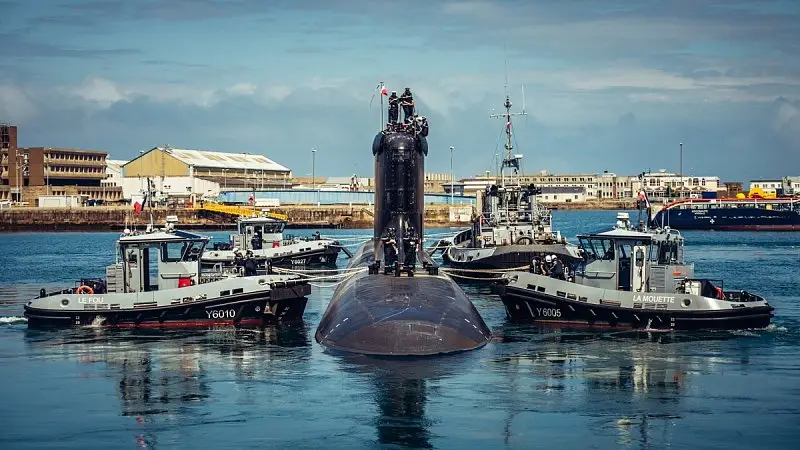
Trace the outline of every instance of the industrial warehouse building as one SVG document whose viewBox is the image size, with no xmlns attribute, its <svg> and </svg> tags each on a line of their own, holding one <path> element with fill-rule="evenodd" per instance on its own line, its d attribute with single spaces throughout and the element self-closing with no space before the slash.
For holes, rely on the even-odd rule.
<svg viewBox="0 0 800 450">
<path fill-rule="evenodd" d="M 260 154 L 240 153 L 227 153 L 201 150 L 179 149 L 166 146 L 153 148 L 147 151 L 140 151 L 140 156 L 122 165 L 123 179 L 123 194 L 127 200 L 141 196 L 145 189 L 145 179 L 150 178 L 162 198 L 177 198 L 182 197 L 192 203 L 202 197 L 215 197 L 224 189 L 270 189 L 291 187 L 292 174 L 290 169 Z"/>
</svg>

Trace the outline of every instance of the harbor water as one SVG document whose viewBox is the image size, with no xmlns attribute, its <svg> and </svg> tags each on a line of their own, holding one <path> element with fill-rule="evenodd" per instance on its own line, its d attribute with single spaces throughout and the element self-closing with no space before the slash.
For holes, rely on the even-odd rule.
<svg viewBox="0 0 800 450">
<path fill-rule="evenodd" d="M 24 233 L 0 235 L 0 449 L 92 448 L 425 448 L 762 449 L 797 448 L 800 425 L 800 232 L 685 232 L 687 261 L 694 262 L 697 275 L 724 280 L 725 289 L 744 289 L 761 294 L 776 308 L 774 322 L 767 330 L 701 333 L 577 331 L 508 324 L 502 304 L 484 284 L 464 287 L 494 334 L 492 342 L 482 349 L 454 356 L 417 360 L 398 360 L 330 355 L 314 341 L 313 334 L 333 290 L 328 287 L 314 287 L 303 324 L 255 330 L 228 329 L 167 331 L 86 329 L 55 331 L 29 331 L 22 316 L 23 304 L 42 288 L 70 286 L 81 276 L 102 276 L 104 267 L 113 261 L 116 233 Z M 614 225 L 615 211 L 555 211 L 553 225 L 572 241 L 577 233 L 597 231 Z M 368 230 L 320 230 L 325 234 L 356 239 L 370 235 Z M 225 240 L 228 232 L 212 232 L 214 239 Z"/>
</svg>

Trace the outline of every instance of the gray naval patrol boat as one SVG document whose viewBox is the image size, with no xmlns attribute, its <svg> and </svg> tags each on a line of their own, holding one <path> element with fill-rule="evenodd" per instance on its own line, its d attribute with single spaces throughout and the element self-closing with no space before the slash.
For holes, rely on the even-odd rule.
<svg viewBox="0 0 800 450">
<path fill-rule="evenodd" d="M 230 235 L 228 243 L 214 243 L 212 248 L 206 250 L 202 253 L 201 262 L 203 268 L 214 268 L 215 270 L 235 266 L 237 250 L 244 253 L 248 251 L 252 252 L 252 257 L 261 269 L 265 269 L 268 261 L 270 265 L 277 267 L 294 267 L 335 266 L 340 250 L 349 251 L 337 241 L 318 237 L 306 238 L 287 236 L 283 234 L 287 221 L 283 216 L 262 211 L 249 217 L 244 216 L 237 218 L 237 232 Z"/>
<path fill-rule="evenodd" d="M 144 232 L 131 232 L 127 228 L 117 242 L 117 261 L 106 268 L 106 279 L 84 278 L 75 287 L 48 293 L 42 288 L 40 295 L 23 306 L 29 328 L 50 327 L 98 326 L 123 327 L 183 327 L 217 325 L 251 326 L 302 319 L 311 285 L 295 276 L 279 275 L 242 276 L 236 271 L 201 273 L 200 256 L 210 238 L 175 229 L 174 224 L 168 221 L 164 229 L 156 229 L 151 223 Z"/>
<path fill-rule="evenodd" d="M 571 244 L 552 227 L 552 212 L 537 200 L 542 190 L 534 185 L 522 186 L 519 173 L 522 154 L 513 154 L 513 143 L 511 121 L 512 115 L 523 115 L 527 113 L 511 113 L 511 98 L 507 95 L 504 105 L 506 112 L 492 117 L 505 118 L 506 154 L 500 167 L 500 179 L 498 184 L 489 186 L 477 195 L 479 216 L 474 220 L 471 228 L 459 232 L 452 237 L 440 240 L 429 252 L 432 256 L 440 250 L 445 267 L 470 273 L 470 277 L 457 276 L 456 279 L 480 278 L 481 271 L 485 271 L 483 276 L 496 280 L 491 271 L 519 268 L 528 265 L 535 256 L 543 257 L 554 254 L 564 261 L 577 261 L 579 257 L 577 246 Z M 511 173 L 506 173 L 506 169 L 511 169 Z"/>
<path fill-rule="evenodd" d="M 514 322 L 657 330 L 738 329 L 752 329 L 768 327 L 775 309 L 761 296 L 743 290 L 724 291 L 722 281 L 694 277 L 694 265 L 684 263 L 684 240 L 679 230 L 632 228 L 627 213 L 620 213 L 616 227 L 609 231 L 578 236 L 583 257 L 574 269 L 574 280 L 557 279 L 536 271 L 515 271 L 504 274 L 496 289 L 504 304 L 509 319 Z"/>
</svg>

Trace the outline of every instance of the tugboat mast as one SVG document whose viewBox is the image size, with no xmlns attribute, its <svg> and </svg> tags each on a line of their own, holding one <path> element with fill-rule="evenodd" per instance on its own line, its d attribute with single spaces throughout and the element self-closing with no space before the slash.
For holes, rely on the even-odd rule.
<svg viewBox="0 0 800 450">
<path fill-rule="evenodd" d="M 514 169 L 509 181 L 512 185 L 514 181 L 514 175 L 517 175 L 517 184 L 519 184 L 519 173 L 521 154 L 513 154 L 512 125 L 511 116 L 528 116 L 523 105 L 523 112 L 511 112 L 512 105 L 508 91 L 508 76 L 506 67 L 505 93 L 506 95 L 504 107 L 507 111 L 503 114 L 491 114 L 489 118 L 506 118 L 506 124 L 505 131 L 506 137 L 506 141 L 505 145 L 506 153 L 505 157 L 502 162 L 500 170 L 500 185 L 505 187 L 505 176 L 504 169 L 508 167 Z"/>
</svg>

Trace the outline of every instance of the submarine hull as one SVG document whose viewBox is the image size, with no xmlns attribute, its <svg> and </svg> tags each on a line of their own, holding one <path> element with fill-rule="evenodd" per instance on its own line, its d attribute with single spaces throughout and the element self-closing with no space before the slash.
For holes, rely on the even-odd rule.
<svg viewBox="0 0 800 450">
<path fill-rule="evenodd" d="M 375 205 L 373 238 L 360 247 L 351 258 L 348 269 L 356 269 L 336 289 L 315 333 L 315 340 L 329 350 L 366 355 L 410 357 L 449 354 L 481 348 L 490 340 L 491 334 L 480 315 L 462 289 L 448 276 L 439 274 L 438 265 L 420 248 L 424 238 L 424 159 L 428 152 L 426 133 L 417 133 L 407 129 L 398 131 L 392 127 L 375 135 L 371 152 L 375 158 Z"/>
<path fill-rule="evenodd" d="M 399 277 L 361 272 L 348 279 L 337 288 L 314 336 L 317 342 L 331 350 L 358 354 L 392 356 L 424 356 L 455 353 L 480 348 L 490 341 L 491 333 L 476 309 L 463 291 L 453 280 L 446 276 L 421 273 L 412 277 Z M 369 242 L 356 253 L 355 262 L 359 265 L 370 261 L 372 243 Z"/>
</svg>

